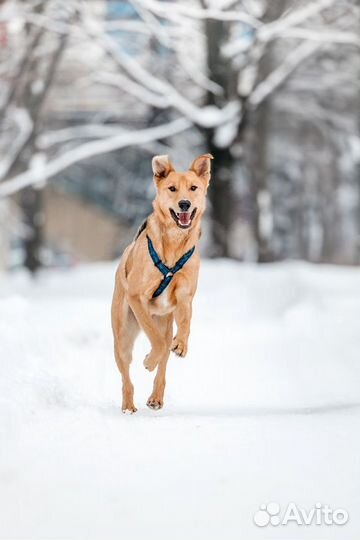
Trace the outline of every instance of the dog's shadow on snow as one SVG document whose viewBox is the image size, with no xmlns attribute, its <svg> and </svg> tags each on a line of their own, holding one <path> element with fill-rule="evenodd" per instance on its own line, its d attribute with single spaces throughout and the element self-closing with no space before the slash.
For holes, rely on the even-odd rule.
<svg viewBox="0 0 360 540">
<path fill-rule="evenodd" d="M 196 407 L 183 409 L 179 407 L 172 406 L 156 411 L 151 410 L 145 407 L 139 409 L 137 413 L 133 415 L 123 413 L 119 405 L 112 403 L 108 405 L 104 404 L 100 406 L 95 404 L 87 404 L 88 407 L 94 408 L 102 415 L 109 417 L 116 417 L 120 416 L 124 417 L 159 418 L 199 418 L 238 419 L 250 417 L 279 416 L 305 416 L 331 414 L 352 412 L 357 409 L 360 409 L 360 403 L 354 402 L 349 403 L 327 403 L 320 405 L 304 407 L 275 407 L 271 406 L 253 407 L 236 407 L 209 409 Z"/>
</svg>

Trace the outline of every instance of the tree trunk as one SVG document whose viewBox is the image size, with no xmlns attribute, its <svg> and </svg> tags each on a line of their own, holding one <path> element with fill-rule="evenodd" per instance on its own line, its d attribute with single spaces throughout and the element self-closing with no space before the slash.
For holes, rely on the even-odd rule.
<svg viewBox="0 0 360 540">
<path fill-rule="evenodd" d="M 213 142 L 213 135 L 210 130 L 207 140 L 207 146 L 210 153 L 214 156 L 214 160 L 212 170 L 212 179 L 210 183 L 209 194 L 209 198 L 211 206 L 211 220 L 212 246 L 209 254 L 214 257 L 230 257 L 229 245 L 228 241 L 231 223 L 232 206 L 232 182 L 231 173 L 233 162 L 233 158 L 229 148 L 218 148 Z"/>
<path fill-rule="evenodd" d="M 25 254 L 24 261 L 24 265 L 30 272 L 35 273 L 41 266 L 41 248 L 43 244 L 43 203 L 42 190 L 37 190 L 28 186 L 21 193 L 20 200 L 24 224 L 25 224 L 25 234 L 23 244 Z"/>
<path fill-rule="evenodd" d="M 259 263 L 271 262 L 275 260 L 275 256 L 272 245 L 273 223 L 273 211 L 271 187 L 268 181 L 268 157 L 267 153 L 269 126 L 269 119 L 270 107 L 269 100 L 265 99 L 253 113 L 254 125 L 253 147 L 251 153 L 252 167 L 252 183 L 253 201 L 255 210 L 254 227 L 254 231 L 257 244 L 258 258 Z M 274 44 L 270 43 L 266 48 L 264 53 L 260 59 L 258 67 L 257 82 L 264 80 L 274 68 Z M 269 23 L 278 20 L 285 11 L 288 5 L 288 0 L 278 0 L 275 2 L 269 2 L 262 22 Z"/>
<path fill-rule="evenodd" d="M 209 196 L 211 207 L 211 227 L 212 245 L 209 254 L 214 257 L 230 257 L 229 237 L 233 208 L 232 172 L 234 164 L 234 158 L 229 147 L 220 147 L 215 144 L 215 129 L 209 129 L 204 131 L 208 151 L 213 155 L 214 159 L 212 170 L 212 179 L 210 183 Z M 232 71 L 231 63 L 221 56 L 221 45 L 228 39 L 228 26 L 226 22 L 207 19 L 206 23 L 208 77 L 223 89 L 223 94 L 216 96 L 211 91 L 207 93 L 206 105 L 222 107 L 226 104 L 230 95 L 234 95 L 235 78 Z"/>
<path fill-rule="evenodd" d="M 59 37 L 57 47 L 51 52 L 46 60 L 45 70 L 43 64 L 44 60 L 38 58 L 35 54 L 37 47 L 48 37 L 45 29 L 34 29 L 27 25 L 26 30 L 30 45 L 17 78 L 14 82 L 13 92 L 10 93 L 11 98 L 17 106 L 26 110 L 31 119 L 32 129 L 7 174 L 8 178 L 15 176 L 27 170 L 31 165 L 31 161 L 36 151 L 36 140 L 42 108 L 54 78 L 56 70 L 67 42 L 67 35 L 63 34 Z M 24 259 L 24 265 L 34 274 L 41 266 L 41 247 L 43 243 L 43 198 L 40 190 L 29 187 L 23 190 L 19 197 L 19 202 L 22 212 L 25 229 L 23 245 L 25 254 Z M 46 2 L 42 1 L 33 9 L 38 13 L 42 13 L 45 8 Z M 42 85 L 40 91 L 34 92 L 34 83 L 41 81 Z"/>
<path fill-rule="evenodd" d="M 257 259 L 259 263 L 271 262 L 275 259 L 271 244 L 272 234 L 273 210 L 272 206 L 271 191 L 268 185 L 268 158 L 267 154 L 268 122 L 268 102 L 262 103 L 254 114 L 255 118 L 255 129 L 256 135 L 254 143 L 255 143 L 252 153 L 254 162 L 252 166 L 253 174 L 253 199 L 256 210 L 255 214 L 254 227 L 258 255 Z"/>
</svg>

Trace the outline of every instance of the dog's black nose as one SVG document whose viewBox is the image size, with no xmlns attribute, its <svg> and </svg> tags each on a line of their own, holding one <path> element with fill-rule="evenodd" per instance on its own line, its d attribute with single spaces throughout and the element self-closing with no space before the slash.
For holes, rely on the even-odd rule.
<svg viewBox="0 0 360 540">
<path fill-rule="evenodd" d="M 181 211 L 186 212 L 190 208 L 191 204 L 191 202 L 187 200 L 180 200 L 178 204 L 180 208 Z"/>
</svg>

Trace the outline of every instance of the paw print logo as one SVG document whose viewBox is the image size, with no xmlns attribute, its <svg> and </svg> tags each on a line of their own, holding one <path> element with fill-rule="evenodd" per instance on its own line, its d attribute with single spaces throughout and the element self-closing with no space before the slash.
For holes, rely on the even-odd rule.
<svg viewBox="0 0 360 540">
<path fill-rule="evenodd" d="M 259 527 L 264 527 L 270 524 L 276 526 L 280 524 L 280 518 L 278 514 L 280 513 L 280 504 L 272 502 L 267 504 L 262 504 L 259 509 L 255 514 L 253 519 L 255 524 Z"/>
</svg>

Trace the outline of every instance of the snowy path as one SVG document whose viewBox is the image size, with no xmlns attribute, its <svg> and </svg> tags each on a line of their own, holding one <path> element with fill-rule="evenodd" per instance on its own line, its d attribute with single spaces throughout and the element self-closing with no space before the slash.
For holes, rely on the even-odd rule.
<svg viewBox="0 0 360 540">
<path fill-rule="evenodd" d="M 138 414 L 127 417 L 120 412 L 120 379 L 113 361 L 109 311 L 115 265 L 102 265 L 45 275 L 32 287 L 24 276 L 0 279 L 0 539 L 125 539 L 149 540 L 186 539 L 358 540 L 360 533 L 360 270 L 289 264 L 259 267 L 223 262 L 205 262 L 202 267 L 199 292 L 196 299 L 189 356 L 185 359 L 170 358 L 165 409 L 156 413 L 145 408 L 153 376 L 146 372 L 141 364 L 148 347 L 144 337 L 137 342 L 133 370 Z M 350 518 L 346 525 L 299 526 L 292 524 L 258 528 L 252 520 L 261 503 L 278 502 L 283 510 L 290 501 L 308 510 L 318 503 L 348 510 Z"/>
</svg>

